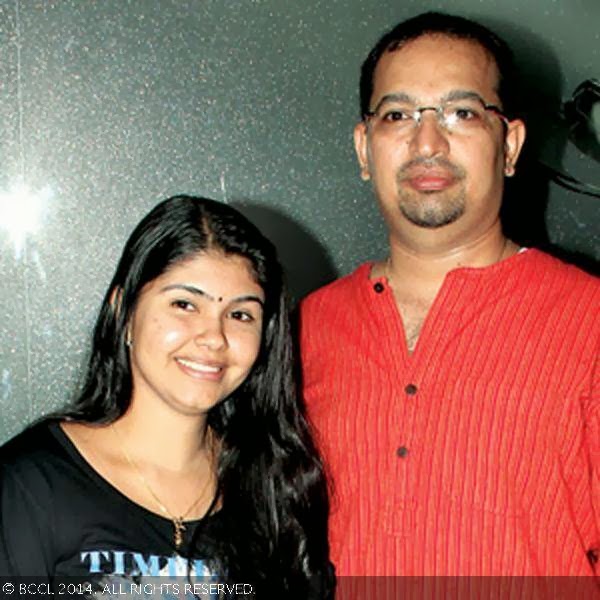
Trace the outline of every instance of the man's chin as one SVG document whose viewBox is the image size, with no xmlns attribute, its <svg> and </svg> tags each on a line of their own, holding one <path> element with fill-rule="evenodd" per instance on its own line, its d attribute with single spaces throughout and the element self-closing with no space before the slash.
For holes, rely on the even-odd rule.
<svg viewBox="0 0 600 600">
<path fill-rule="evenodd" d="M 464 213 L 464 207 L 456 206 L 453 210 L 447 210 L 448 206 L 445 211 L 437 210 L 424 210 L 423 207 L 416 207 L 418 208 L 402 206 L 400 208 L 401 212 L 406 219 L 413 224 L 419 227 L 429 229 L 436 229 L 444 227 L 457 221 Z"/>
</svg>

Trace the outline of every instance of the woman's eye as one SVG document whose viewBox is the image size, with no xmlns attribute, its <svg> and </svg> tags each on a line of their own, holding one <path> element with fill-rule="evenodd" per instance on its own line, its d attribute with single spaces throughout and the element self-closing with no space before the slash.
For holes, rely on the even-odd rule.
<svg viewBox="0 0 600 600">
<path fill-rule="evenodd" d="M 232 319 L 244 322 L 251 322 L 255 320 L 254 316 L 250 312 L 241 310 L 236 310 L 230 313 Z"/>
<path fill-rule="evenodd" d="M 194 304 L 187 300 L 181 299 L 176 299 L 171 302 L 171 306 L 186 311 L 191 311 L 195 310 L 195 308 Z"/>
</svg>

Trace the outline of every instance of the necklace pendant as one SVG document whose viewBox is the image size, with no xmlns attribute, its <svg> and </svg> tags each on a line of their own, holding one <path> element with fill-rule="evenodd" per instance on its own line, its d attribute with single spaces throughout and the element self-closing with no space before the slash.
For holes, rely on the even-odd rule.
<svg viewBox="0 0 600 600">
<path fill-rule="evenodd" d="M 183 523 L 183 518 L 181 517 L 172 519 L 174 527 L 174 542 L 176 549 L 179 549 L 183 541 L 183 532 L 187 529 Z"/>
</svg>

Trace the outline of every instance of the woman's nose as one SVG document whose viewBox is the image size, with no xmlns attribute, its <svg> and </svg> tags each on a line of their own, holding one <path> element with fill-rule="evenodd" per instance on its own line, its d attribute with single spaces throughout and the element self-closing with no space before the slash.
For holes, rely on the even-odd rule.
<svg viewBox="0 0 600 600">
<path fill-rule="evenodd" d="M 195 337 L 195 343 L 200 346 L 204 346 L 214 350 L 221 349 L 227 345 L 227 340 L 224 329 L 223 324 L 221 319 L 213 318 L 215 319 L 203 319 L 203 320 L 199 327 Z"/>
</svg>

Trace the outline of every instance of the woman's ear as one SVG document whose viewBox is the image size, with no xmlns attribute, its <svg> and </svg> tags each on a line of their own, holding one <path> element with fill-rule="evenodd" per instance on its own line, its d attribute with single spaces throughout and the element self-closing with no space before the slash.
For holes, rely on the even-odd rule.
<svg viewBox="0 0 600 600">
<path fill-rule="evenodd" d="M 115 286 L 112 290 L 110 296 L 110 300 L 109 300 L 112 310 L 118 315 L 120 311 L 121 305 L 122 294 L 122 290 L 119 286 Z"/>
<path fill-rule="evenodd" d="M 119 316 L 121 310 L 122 292 L 122 288 L 117 286 L 111 291 L 110 298 L 110 304 L 112 309 L 115 316 Z M 127 347 L 131 347 L 133 342 L 132 340 L 131 329 L 130 323 L 127 323 L 125 333 L 125 344 Z"/>
</svg>

